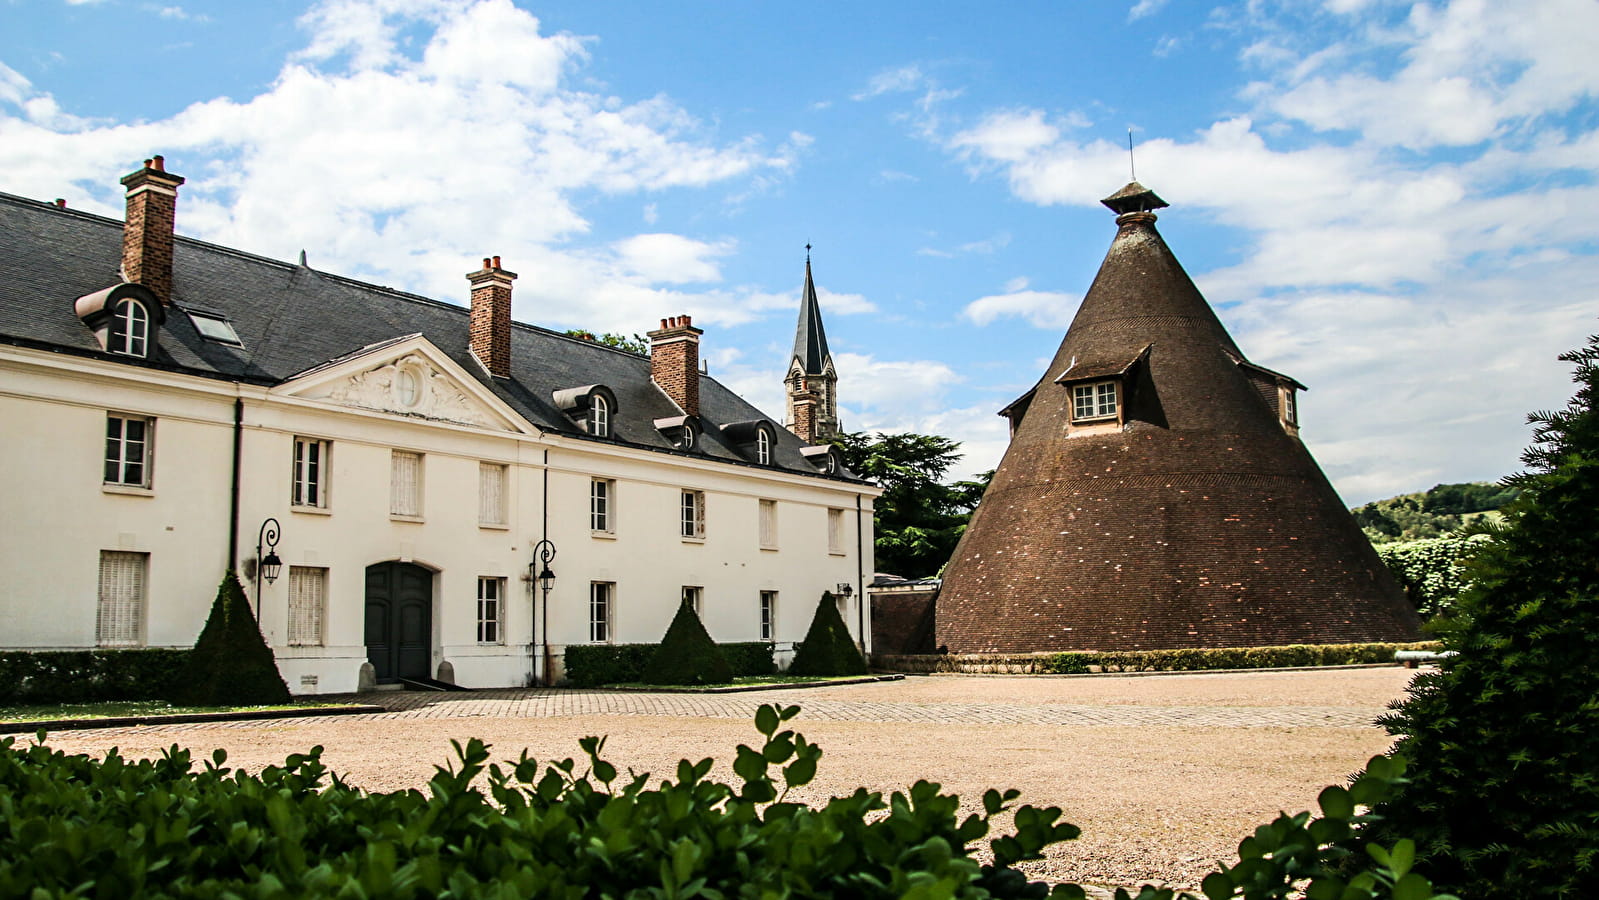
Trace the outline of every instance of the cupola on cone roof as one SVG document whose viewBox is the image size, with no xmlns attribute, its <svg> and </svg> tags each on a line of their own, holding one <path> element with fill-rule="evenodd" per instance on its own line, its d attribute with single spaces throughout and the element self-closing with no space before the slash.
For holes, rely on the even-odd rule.
<svg viewBox="0 0 1599 900">
<path fill-rule="evenodd" d="M 1168 205 L 1136 181 L 1102 202 L 1117 213 L 1118 232 L 1049 368 L 1035 387 L 1004 410 L 1012 424 L 1012 442 L 948 567 L 936 607 L 936 643 L 956 653 L 1193 648 L 1414 640 L 1419 629 L 1416 615 L 1298 436 L 1296 380 L 1247 361 L 1156 230 L 1154 210 Z"/>
</svg>

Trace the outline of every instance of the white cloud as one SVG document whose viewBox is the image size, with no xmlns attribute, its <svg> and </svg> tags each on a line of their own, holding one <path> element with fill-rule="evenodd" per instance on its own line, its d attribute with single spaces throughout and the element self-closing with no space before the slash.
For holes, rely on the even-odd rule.
<svg viewBox="0 0 1599 900">
<path fill-rule="evenodd" d="M 1036 328 L 1058 331 L 1069 325 L 1080 300 L 1077 296 L 1065 293 L 1017 289 L 1004 294 L 985 296 L 971 302 L 962 310 L 962 316 L 980 326 L 986 326 L 1002 317 L 1016 317 L 1024 319 Z"/>
<path fill-rule="evenodd" d="M 1139 0 L 1129 11 L 1127 19 L 1130 22 L 1138 20 L 1154 14 L 1165 6 L 1168 0 Z"/>
<path fill-rule="evenodd" d="M 674 234 L 639 234 L 614 244 L 620 262 L 625 268 L 648 281 L 675 284 L 698 282 L 715 282 L 721 280 L 721 271 L 709 258 L 731 254 L 736 246 L 733 242 L 727 241 L 710 244 Z"/>
<path fill-rule="evenodd" d="M 913 91 L 923 85 L 925 78 L 919 66 L 913 64 L 881 71 L 870 79 L 865 89 L 852 95 L 851 99 L 861 101 L 886 94 Z"/>
<path fill-rule="evenodd" d="M 756 138 L 714 143 L 694 118 L 664 96 L 632 101 L 572 89 L 567 77 L 585 62 L 585 38 L 542 34 L 537 19 L 505 0 L 324 0 L 300 19 L 308 39 L 265 92 L 238 101 L 221 97 L 194 104 L 169 118 L 131 123 L 75 120 L 11 69 L 0 68 L 0 170 L 18 185 L 40 185 L 79 208 L 120 216 L 119 177 L 151 153 L 165 153 L 170 169 L 188 178 L 178 205 L 180 232 L 285 260 L 306 248 L 319 268 L 464 302 L 463 265 L 497 253 L 518 273 L 517 313 L 526 319 L 629 333 L 665 312 L 689 312 L 714 325 L 750 320 L 746 288 L 687 293 L 673 286 L 718 282 L 717 260 L 734 245 L 652 233 L 620 238 L 600 249 L 577 249 L 568 243 L 590 227 L 573 198 L 581 192 L 621 195 L 781 177 L 793 160 L 786 152 L 763 150 Z M 790 148 L 809 140 L 795 134 Z"/>
</svg>

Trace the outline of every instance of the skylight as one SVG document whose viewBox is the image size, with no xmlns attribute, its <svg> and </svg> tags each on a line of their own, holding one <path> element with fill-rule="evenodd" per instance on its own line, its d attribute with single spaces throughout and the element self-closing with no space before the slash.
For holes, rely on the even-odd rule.
<svg viewBox="0 0 1599 900">
<path fill-rule="evenodd" d="M 242 346 L 242 342 L 225 314 L 199 311 L 188 308 L 187 312 L 197 331 L 206 339 L 235 346 Z"/>
</svg>

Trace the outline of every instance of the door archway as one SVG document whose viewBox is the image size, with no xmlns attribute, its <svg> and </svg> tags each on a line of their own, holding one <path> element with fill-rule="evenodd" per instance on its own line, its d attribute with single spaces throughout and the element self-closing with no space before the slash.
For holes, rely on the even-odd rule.
<svg viewBox="0 0 1599 900">
<path fill-rule="evenodd" d="M 433 573 L 418 565 L 400 562 L 384 562 L 367 567 L 364 632 L 367 655 L 379 683 L 393 683 L 403 678 L 430 678 L 432 650 L 432 595 Z"/>
</svg>

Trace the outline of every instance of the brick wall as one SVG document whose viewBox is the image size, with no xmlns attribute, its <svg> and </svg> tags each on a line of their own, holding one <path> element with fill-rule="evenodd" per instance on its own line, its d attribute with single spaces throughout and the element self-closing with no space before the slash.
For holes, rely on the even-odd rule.
<svg viewBox="0 0 1599 900">
<path fill-rule="evenodd" d="M 699 338 L 703 331 L 692 326 L 691 317 L 684 315 L 661 320 L 661 329 L 649 332 L 652 380 L 688 415 L 699 416 L 699 361 L 698 354 Z"/>
<path fill-rule="evenodd" d="M 512 281 L 518 276 L 501 268 L 499 256 L 483 259 L 483 269 L 466 275 L 471 285 L 471 305 L 469 323 L 470 350 L 494 377 L 509 377 L 511 372 Z"/>
</svg>

